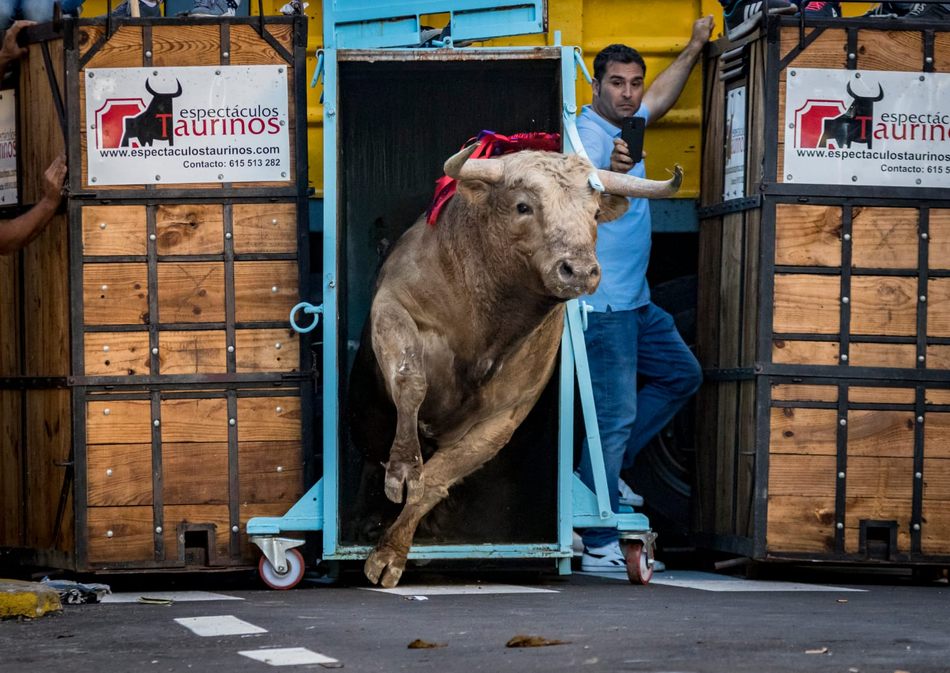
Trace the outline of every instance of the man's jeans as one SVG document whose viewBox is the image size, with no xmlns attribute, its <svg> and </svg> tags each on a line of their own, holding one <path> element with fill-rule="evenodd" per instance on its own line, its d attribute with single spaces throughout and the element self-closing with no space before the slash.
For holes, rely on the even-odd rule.
<svg viewBox="0 0 950 673">
<path fill-rule="evenodd" d="M 16 18 L 20 18 L 38 22 L 51 21 L 53 14 L 53 0 L 0 0 L 0 30 L 4 30 L 10 26 Z"/>
<path fill-rule="evenodd" d="M 670 420 L 700 386 L 702 374 L 699 364 L 680 336 L 670 315 L 652 303 L 636 310 L 588 313 L 588 327 L 585 337 L 594 398 L 612 510 L 618 512 L 618 481 L 622 468 L 630 468 L 639 452 Z M 587 547 L 602 547 L 618 538 L 616 529 L 590 528 L 581 532 Z M 579 470 L 582 481 L 593 490 L 593 478 L 586 440 Z M 645 386 L 637 391 L 637 373 L 645 379 Z"/>
</svg>

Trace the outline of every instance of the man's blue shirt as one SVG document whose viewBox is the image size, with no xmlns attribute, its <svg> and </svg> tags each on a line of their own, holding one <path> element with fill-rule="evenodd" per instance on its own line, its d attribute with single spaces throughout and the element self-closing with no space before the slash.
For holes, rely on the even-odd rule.
<svg viewBox="0 0 950 673">
<path fill-rule="evenodd" d="M 602 271 L 601 283 L 595 293 L 582 298 L 596 311 L 636 309 L 650 303 L 650 293 L 646 278 L 651 246 L 651 220 L 648 200 L 644 198 L 633 198 L 626 213 L 616 220 L 598 225 L 596 252 Z M 595 167 L 609 169 L 614 137 L 620 137 L 620 129 L 603 118 L 589 104 L 582 109 L 577 121 L 577 128 L 584 147 Z M 627 173 L 641 178 L 645 177 L 645 163 L 641 160 Z M 642 103 L 636 115 L 649 120 L 649 112 Z"/>
</svg>

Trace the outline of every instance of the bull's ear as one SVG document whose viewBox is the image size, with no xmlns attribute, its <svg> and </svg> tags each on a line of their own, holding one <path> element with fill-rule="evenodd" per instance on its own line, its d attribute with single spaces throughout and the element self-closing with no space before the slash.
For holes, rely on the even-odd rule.
<svg viewBox="0 0 950 673">
<path fill-rule="evenodd" d="M 466 200 L 474 205 L 482 205 L 487 201 L 491 188 L 490 184 L 481 180 L 471 179 L 463 179 L 458 182 L 457 190 Z"/>
<path fill-rule="evenodd" d="M 597 218 L 598 223 L 609 222 L 617 219 L 623 215 L 627 210 L 629 206 L 628 198 L 611 194 L 601 193 L 600 198 L 600 209 Z"/>
</svg>

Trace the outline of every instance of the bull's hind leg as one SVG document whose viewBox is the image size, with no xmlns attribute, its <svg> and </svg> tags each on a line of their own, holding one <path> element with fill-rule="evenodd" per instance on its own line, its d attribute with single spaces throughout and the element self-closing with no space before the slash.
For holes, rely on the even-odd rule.
<svg viewBox="0 0 950 673">
<path fill-rule="evenodd" d="M 533 399 L 531 404 L 512 413 L 496 416 L 475 426 L 456 444 L 439 449 L 425 464 L 426 484 L 421 500 L 406 505 L 397 519 L 384 534 L 364 565 L 364 573 L 371 582 L 390 588 L 396 586 L 404 571 L 408 553 L 417 527 L 422 518 L 447 496 L 452 486 L 478 469 L 497 454 L 508 441 L 533 404 Z"/>
<path fill-rule="evenodd" d="M 397 426 L 386 469 L 384 487 L 387 498 L 396 503 L 402 502 L 404 485 L 407 503 L 419 502 L 424 490 L 423 464 L 418 437 L 418 412 L 427 392 L 421 340 L 416 324 L 404 307 L 383 292 L 374 299 L 372 311 L 372 340 L 373 350 L 397 413 Z"/>
</svg>

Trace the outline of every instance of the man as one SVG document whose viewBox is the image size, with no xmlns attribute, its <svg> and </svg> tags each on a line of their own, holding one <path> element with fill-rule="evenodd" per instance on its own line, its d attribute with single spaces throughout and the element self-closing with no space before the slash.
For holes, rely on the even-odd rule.
<svg viewBox="0 0 950 673">
<path fill-rule="evenodd" d="M 620 488 L 628 489 L 620 480 L 621 469 L 632 465 L 637 454 L 700 386 L 702 369 L 676 330 L 671 316 L 651 302 L 646 277 L 651 241 L 651 222 L 647 199 L 631 199 L 629 210 L 621 218 L 598 226 L 597 256 L 602 268 L 602 279 L 597 291 L 583 300 L 592 307 L 585 336 L 612 510 L 618 511 Z M 635 114 L 650 124 L 662 117 L 676 102 L 713 29 L 713 17 L 699 18 L 693 25 L 691 39 L 679 57 L 644 91 L 645 64 L 638 52 L 624 45 L 609 45 L 595 57 L 592 104 L 583 108 L 577 122 L 579 135 L 594 166 L 645 177 L 643 158 L 632 159 L 620 134 L 623 119 Z M 581 531 L 584 543 L 582 570 L 625 572 L 625 564 L 616 529 L 592 528 Z M 579 469 L 581 480 L 591 488 L 594 482 L 587 450 Z M 642 505 L 642 499 L 628 491 L 625 504 Z M 637 390 L 638 373 L 648 381 L 641 390 Z"/>
<path fill-rule="evenodd" d="M 45 171 L 43 196 L 29 211 L 11 220 L 0 220 L 0 254 L 9 254 L 23 247 L 36 237 L 47 224 L 59 205 L 66 171 L 65 155 L 59 155 Z M 6 71 L 8 66 L 26 53 L 26 49 L 18 46 L 16 41 L 19 31 L 34 23 L 29 21 L 18 21 L 6 31 L 0 50 L 0 79 Z"/>
</svg>

